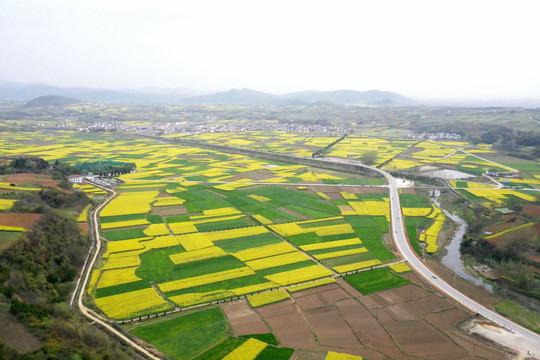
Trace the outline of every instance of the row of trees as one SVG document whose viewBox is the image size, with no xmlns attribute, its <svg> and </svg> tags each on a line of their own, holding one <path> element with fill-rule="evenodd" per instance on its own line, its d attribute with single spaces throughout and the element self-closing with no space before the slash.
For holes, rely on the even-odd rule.
<svg viewBox="0 0 540 360">
<path fill-rule="evenodd" d="M 526 253 L 540 250 L 540 240 L 532 226 L 508 232 L 501 241 L 494 243 L 487 241 L 483 234 L 485 227 L 491 225 L 501 215 L 493 211 L 476 205 L 466 211 L 462 216 L 469 224 L 468 232 L 464 236 L 460 250 L 462 254 L 468 254 L 478 261 L 494 268 L 498 276 L 498 284 L 513 289 L 530 296 L 540 299 L 540 281 L 533 268 L 538 265 L 525 257 Z"/>
</svg>

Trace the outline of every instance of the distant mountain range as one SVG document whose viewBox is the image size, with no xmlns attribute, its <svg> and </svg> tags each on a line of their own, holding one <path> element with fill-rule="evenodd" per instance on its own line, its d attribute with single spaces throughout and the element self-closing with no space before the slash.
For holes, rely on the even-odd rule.
<svg viewBox="0 0 540 360">
<path fill-rule="evenodd" d="M 417 103 L 413 100 L 405 97 L 396 93 L 386 91 L 372 90 L 362 92 L 350 90 L 324 91 L 308 91 L 292 93 L 281 95 L 274 95 L 249 89 L 233 89 L 228 91 L 212 94 L 186 98 L 181 101 L 182 103 L 195 104 L 201 104 L 205 103 L 229 105 L 254 105 L 258 104 L 279 105 L 307 105 L 311 104 L 330 105 L 377 105 L 381 106 L 404 105 L 413 105 Z"/>
<path fill-rule="evenodd" d="M 416 101 L 392 92 L 375 90 L 363 91 L 344 90 L 330 91 L 307 91 L 278 95 L 271 94 L 249 89 L 233 89 L 223 92 L 202 95 L 194 91 L 185 88 L 169 89 L 148 88 L 138 89 L 128 89 L 120 91 L 104 89 L 98 89 L 78 87 L 72 88 L 58 87 L 42 84 L 25 84 L 12 82 L 0 81 L 0 99 L 25 101 L 42 96 L 54 95 L 79 99 L 85 101 L 99 101 L 145 103 L 171 103 L 194 104 L 245 105 L 363 105 L 388 106 L 417 105 Z"/>
</svg>

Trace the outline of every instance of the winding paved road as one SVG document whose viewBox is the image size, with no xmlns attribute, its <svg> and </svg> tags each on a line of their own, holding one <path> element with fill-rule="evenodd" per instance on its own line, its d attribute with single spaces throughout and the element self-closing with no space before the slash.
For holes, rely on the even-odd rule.
<svg viewBox="0 0 540 360">
<path fill-rule="evenodd" d="M 488 309 L 460 292 L 444 281 L 439 278 L 419 259 L 410 246 L 406 236 L 403 223 L 398 189 L 395 178 L 385 171 L 374 168 L 370 168 L 384 176 L 388 182 L 390 194 L 391 219 L 391 229 L 396 246 L 399 251 L 408 262 L 411 267 L 420 275 L 433 286 L 471 311 L 479 314 L 493 322 L 511 331 L 527 340 L 527 349 L 517 349 L 523 351 L 530 351 L 534 354 L 540 354 L 540 336 L 529 330 Z"/>
</svg>

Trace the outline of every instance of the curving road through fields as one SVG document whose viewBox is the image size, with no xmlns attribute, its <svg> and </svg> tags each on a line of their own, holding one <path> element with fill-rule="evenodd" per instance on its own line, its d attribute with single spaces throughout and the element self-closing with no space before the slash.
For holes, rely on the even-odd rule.
<svg viewBox="0 0 540 360">
<path fill-rule="evenodd" d="M 370 168 L 384 176 L 388 183 L 390 195 L 391 219 L 391 229 L 396 246 L 398 250 L 408 262 L 411 267 L 428 282 L 433 286 L 471 311 L 481 315 L 487 319 L 513 332 L 527 341 L 519 347 L 527 347 L 518 350 L 525 351 L 529 351 L 534 354 L 540 354 L 540 335 L 533 332 L 488 309 L 460 292 L 434 274 L 418 257 L 409 245 L 404 228 L 397 184 L 395 178 L 385 171 L 374 168 Z"/>
</svg>

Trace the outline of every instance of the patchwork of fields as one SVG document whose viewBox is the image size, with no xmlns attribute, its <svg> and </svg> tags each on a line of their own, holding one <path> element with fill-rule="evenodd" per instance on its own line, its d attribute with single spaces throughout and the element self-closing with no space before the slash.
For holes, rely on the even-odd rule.
<svg viewBox="0 0 540 360">
<path fill-rule="evenodd" d="M 137 171 L 117 176 L 124 182 L 117 187 L 118 195 L 102 210 L 99 221 L 106 248 L 93 272 L 86 292 L 101 312 L 111 319 L 122 321 L 241 297 L 251 311 L 255 310 L 284 337 L 288 330 L 280 327 L 271 308 L 284 305 L 291 314 L 296 314 L 289 302 L 303 297 L 310 290 L 335 284 L 337 276 L 382 265 L 389 267 L 347 276 L 345 280 L 364 295 L 408 284 L 399 274 L 410 269 L 404 264 L 391 264 L 400 259 L 384 245 L 391 242 L 389 198 L 386 187 L 362 187 L 366 184 L 384 185 L 384 180 L 350 176 L 315 169 L 302 165 L 292 165 L 214 151 L 107 134 L 99 136 L 61 132 L 54 134 L 0 134 L 0 156 L 29 155 L 73 163 L 106 159 L 137 164 Z M 462 145 L 471 153 L 488 154 L 491 150 L 482 146 L 471 149 L 470 144 L 400 141 L 351 136 L 329 149 L 327 156 L 360 158 L 366 151 L 377 151 L 376 163 L 384 169 L 402 170 L 436 162 L 474 173 L 494 168 L 493 164 L 457 150 Z M 298 137 L 293 134 L 261 133 L 218 134 L 184 136 L 193 139 L 228 145 L 307 156 L 334 141 L 339 137 Z M 422 242 L 427 253 L 437 252 L 439 234 L 448 220 L 439 208 L 412 191 L 400 195 L 407 232 L 413 246 L 420 255 Z M 215 311 L 203 317 L 209 333 L 212 344 L 222 341 L 209 356 L 221 356 L 233 359 L 240 353 L 251 353 L 250 358 L 289 358 L 291 349 L 271 346 L 265 339 L 226 337 L 227 326 L 222 314 Z M 521 190 L 501 189 L 475 182 L 458 181 L 451 184 L 466 197 L 491 207 L 500 205 L 512 198 L 532 202 L 539 198 L 535 193 Z M 322 328 L 327 311 L 347 310 L 352 300 L 338 304 L 341 297 L 331 305 L 332 310 L 313 310 L 307 320 L 335 349 L 342 345 Z M 175 339 L 153 338 L 152 331 L 141 328 L 132 331 L 138 336 L 173 352 Z M 75 186 L 97 200 L 107 193 L 88 184 Z M 186 333 L 198 327 L 186 317 L 187 324 L 167 324 L 177 333 Z M 514 183 L 534 187 L 540 184 L 531 167 L 526 179 L 517 179 Z M 17 227 L 0 223 L 0 234 L 23 231 L 32 224 Z M 2 182 L 9 190 L 40 191 L 29 183 L 15 186 Z M 15 201 L 0 196 L 0 211 L 8 212 Z M 326 348 L 313 345 L 310 340 L 309 346 L 328 352 L 329 360 L 340 356 Z M 78 220 L 82 225 L 86 222 L 90 206 L 80 213 Z M 186 345 L 195 356 L 208 347 Z M 351 335 L 352 349 L 364 349 L 355 343 L 356 335 Z M 382 319 L 388 324 L 398 326 L 394 320 Z M 507 171 L 509 167 L 502 165 L 498 170 Z M 451 350 L 461 354 L 462 348 Z"/>
</svg>

